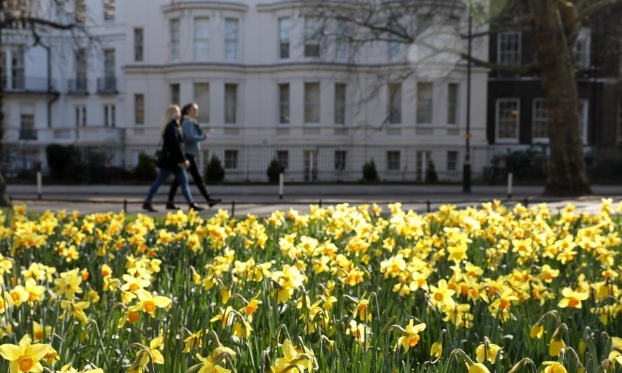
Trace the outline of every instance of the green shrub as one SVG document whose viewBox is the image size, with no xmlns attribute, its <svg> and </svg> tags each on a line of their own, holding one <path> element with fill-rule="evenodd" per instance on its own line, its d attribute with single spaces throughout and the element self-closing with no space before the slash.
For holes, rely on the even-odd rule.
<svg viewBox="0 0 622 373">
<path fill-rule="evenodd" d="M 205 177 L 207 182 L 220 182 L 224 179 L 225 175 L 225 171 L 219 158 L 214 155 L 209 162 L 206 167 L 205 173 Z"/>
<path fill-rule="evenodd" d="M 157 175 L 156 166 L 151 156 L 141 152 L 138 158 L 138 165 L 134 168 L 133 173 L 134 178 L 139 181 L 153 181 Z"/>
<path fill-rule="evenodd" d="M 378 181 L 378 174 L 377 172 L 375 163 L 373 159 L 369 162 L 365 163 L 362 168 L 363 176 L 364 181 Z"/>
<path fill-rule="evenodd" d="M 267 175 L 270 183 L 277 183 L 279 180 L 279 175 L 284 172 L 285 168 L 284 167 L 277 159 L 273 159 L 270 163 L 267 169 Z"/>
</svg>

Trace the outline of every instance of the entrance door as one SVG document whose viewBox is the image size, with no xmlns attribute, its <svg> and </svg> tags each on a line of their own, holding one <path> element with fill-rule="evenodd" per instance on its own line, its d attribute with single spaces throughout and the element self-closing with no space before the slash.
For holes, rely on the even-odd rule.
<svg viewBox="0 0 622 373">
<path fill-rule="evenodd" d="M 304 182 L 313 181 L 317 181 L 317 150 L 304 150 Z"/>
<path fill-rule="evenodd" d="M 416 156 L 416 181 L 425 181 L 425 179 L 429 163 L 431 159 L 431 151 L 417 151 Z"/>
</svg>

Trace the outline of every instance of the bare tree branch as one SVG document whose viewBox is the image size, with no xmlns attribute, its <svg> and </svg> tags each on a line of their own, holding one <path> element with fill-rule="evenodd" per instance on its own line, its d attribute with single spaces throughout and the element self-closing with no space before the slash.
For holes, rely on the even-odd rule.
<svg viewBox="0 0 622 373">
<path fill-rule="evenodd" d="M 586 8 L 581 11 L 578 16 L 579 20 L 583 20 L 608 7 L 622 4 L 622 0 L 601 0 L 592 4 Z"/>
</svg>

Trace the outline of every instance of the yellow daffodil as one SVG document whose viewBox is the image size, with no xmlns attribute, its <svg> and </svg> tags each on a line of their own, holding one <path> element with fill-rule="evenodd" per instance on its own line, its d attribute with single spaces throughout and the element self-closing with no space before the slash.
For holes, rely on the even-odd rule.
<svg viewBox="0 0 622 373">
<path fill-rule="evenodd" d="M 440 358 L 442 354 L 442 350 L 443 348 L 441 343 L 440 342 L 436 342 L 432 344 L 430 351 L 430 356 L 436 359 Z"/>
<path fill-rule="evenodd" d="M 404 333 L 398 339 L 397 345 L 395 346 L 396 350 L 400 344 L 407 352 L 411 347 L 415 347 L 418 343 L 420 339 L 419 333 L 426 329 L 426 323 L 421 323 L 414 326 L 414 320 L 410 319 L 408 324 L 404 330 Z"/>
<path fill-rule="evenodd" d="M 483 364 L 481 363 L 473 363 L 469 368 L 468 373 L 490 373 L 489 369 Z"/>
<path fill-rule="evenodd" d="M 46 344 L 31 344 L 31 340 L 28 335 L 24 335 L 18 345 L 4 344 L 0 346 L 0 355 L 11 363 L 9 367 L 10 373 L 42 372 L 43 368 L 40 362 L 45 356 L 50 348 L 50 346 Z"/>
<path fill-rule="evenodd" d="M 542 325 L 538 324 L 534 324 L 531 329 L 530 332 L 530 337 L 533 338 L 541 339 L 543 335 L 544 331 L 544 327 Z"/>
<path fill-rule="evenodd" d="M 498 354 L 502 347 L 492 343 L 488 342 L 479 345 L 476 349 L 477 362 L 482 363 L 486 360 L 494 364 L 497 358 Z"/>
<path fill-rule="evenodd" d="M 582 292 L 577 292 L 570 288 L 564 288 L 562 291 L 563 299 L 558 303 L 558 307 L 563 308 L 576 308 L 581 309 L 581 301 L 585 300 L 589 298 L 589 294 Z"/>
<path fill-rule="evenodd" d="M 566 369 L 561 363 L 552 361 L 545 361 L 544 360 L 543 365 L 547 366 L 544 369 L 544 373 L 567 373 Z"/>
<path fill-rule="evenodd" d="M 551 339 L 549 346 L 549 355 L 554 357 L 559 355 L 560 352 L 563 347 L 564 349 L 566 345 L 564 341 L 560 338 L 559 339 L 555 337 Z"/>
<path fill-rule="evenodd" d="M 298 371 L 302 372 L 306 371 L 312 373 L 315 367 L 315 358 L 312 351 L 305 347 L 302 350 L 296 349 L 289 339 L 286 339 L 282 346 L 282 352 L 284 357 L 280 358 L 277 358 L 273 367 L 273 372 L 278 373 L 286 371 L 291 371 L 291 366 L 295 365 Z"/>
<path fill-rule="evenodd" d="M 612 340 L 612 348 L 610 353 L 609 354 L 608 358 L 613 361 L 622 366 L 622 338 L 617 337 L 613 337 Z"/>
</svg>

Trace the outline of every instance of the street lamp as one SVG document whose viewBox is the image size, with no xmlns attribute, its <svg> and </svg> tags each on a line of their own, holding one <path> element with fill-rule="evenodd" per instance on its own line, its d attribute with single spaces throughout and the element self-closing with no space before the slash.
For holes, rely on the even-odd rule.
<svg viewBox="0 0 622 373">
<path fill-rule="evenodd" d="M 465 147 L 466 145 L 463 169 L 463 193 L 471 193 L 471 173 L 470 150 L 470 139 L 471 135 L 470 131 L 471 111 L 471 66 L 472 44 L 472 21 L 471 6 L 470 2 L 467 2 L 468 20 L 468 44 L 467 75 L 467 79 L 466 120 Z"/>
</svg>

